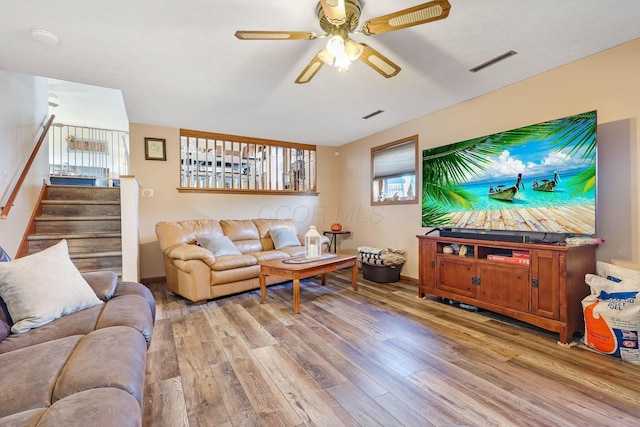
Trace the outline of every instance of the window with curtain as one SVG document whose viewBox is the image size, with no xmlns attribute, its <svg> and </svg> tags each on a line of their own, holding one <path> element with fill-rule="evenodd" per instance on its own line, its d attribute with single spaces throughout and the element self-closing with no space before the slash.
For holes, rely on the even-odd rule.
<svg viewBox="0 0 640 427">
<path fill-rule="evenodd" d="M 418 165 L 417 159 L 418 141 L 418 135 L 410 137 L 372 148 L 371 155 L 372 195 L 371 205 L 406 204 L 415 204 L 418 200 L 416 193 L 416 173 Z"/>
</svg>

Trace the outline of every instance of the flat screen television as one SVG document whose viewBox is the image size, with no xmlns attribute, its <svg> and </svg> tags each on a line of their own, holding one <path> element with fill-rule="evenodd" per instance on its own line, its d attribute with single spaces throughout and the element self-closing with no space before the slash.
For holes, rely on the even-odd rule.
<svg viewBox="0 0 640 427">
<path fill-rule="evenodd" d="M 498 232 L 507 235 L 529 234 L 538 240 L 544 240 L 545 235 L 561 236 L 594 235 L 596 219 L 596 144 L 597 111 L 583 113 L 425 150 L 422 153 L 422 227 L 474 233 Z"/>
</svg>

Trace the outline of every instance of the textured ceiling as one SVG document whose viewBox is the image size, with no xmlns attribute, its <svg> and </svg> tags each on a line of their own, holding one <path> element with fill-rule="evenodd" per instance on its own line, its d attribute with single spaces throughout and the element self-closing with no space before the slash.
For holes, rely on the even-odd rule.
<svg viewBox="0 0 640 427">
<path fill-rule="evenodd" d="M 74 88 L 54 80 L 60 108 L 80 109 L 91 115 L 99 113 L 108 106 L 125 104 L 126 114 L 119 112 L 113 120 L 158 125 L 322 145 L 338 146 L 483 94 L 640 37 L 640 2 L 636 0 L 538 0 L 532 1 L 490 0 L 450 0 L 451 10 L 447 19 L 376 36 L 352 35 L 356 41 L 365 42 L 399 65 L 403 71 L 388 80 L 358 60 L 346 73 L 324 65 L 312 81 L 301 86 L 293 82 L 315 54 L 326 44 L 324 40 L 266 41 L 240 41 L 233 36 L 236 30 L 284 30 L 322 33 L 317 21 L 315 0 L 36 0 L 24 1 L 0 0 L 0 69 L 118 90 L 122 93 L 98 90 L 107 100 L 90 99 L 91 88 L 80 86 Z M 423 3 L 415 0 L 380 1 L 363 0 L 361 21 Z M 512 49 L 519 54 L 475 74 L 467 70 Z M 35 41 L 30 34 L 35 27 L 58 35 L 59 45 L 48 45 Z M 365 121 L 362 117 L 377 110 L 385 112 Z"/>
</svg>

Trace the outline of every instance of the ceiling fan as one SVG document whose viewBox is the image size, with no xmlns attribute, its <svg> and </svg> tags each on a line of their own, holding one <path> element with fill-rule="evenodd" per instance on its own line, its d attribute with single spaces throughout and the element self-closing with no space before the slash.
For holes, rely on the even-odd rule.
<svg viewBox="0 0 640 427">
<path fill-rule="evenodd" d="M 295 82 L 301 84 L 309 82 L 324 64 L 335 66 L 340 70 L 347 70 L 351 62 L 359 59 L 388 79 L 400 73 L 400 67 L 374 49 L 366 44 L 356 42 L 349 37 L 350 34 L 360 33 L 370 36 L 418 25 L 446 18 L 451 6 L 447 0 L 436 0 L 365 21 L 358 30 L 359 19 L 361 12 L 361 5 L 359 0 L 320 0 L 317 7 L 317 12 L 320 27 L 326 32 L 323 36 L 310 32 L 288 31 L 236 31 L 235 36 L 241 40 L 310 40 L 320 38 L 329 38 L 326 46 L 320 50 L 297 78 Z"/>
</svg>

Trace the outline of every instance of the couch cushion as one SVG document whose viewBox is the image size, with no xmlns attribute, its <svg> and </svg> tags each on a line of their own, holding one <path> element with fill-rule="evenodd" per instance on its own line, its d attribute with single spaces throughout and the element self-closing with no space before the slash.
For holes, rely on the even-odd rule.
<svg viewBox="0 0 640 427">
<path fill-rule="evenodd" d="M 221 228 L 218 220 L 208 219 L 202 219 L 200 220 L 189 220 L 177 222 L 159 222 L 156 224 L 155 231 L 158 238 L 158 242 L 160 247 L 163 252 L 168 248 L 180 243 L 195 244 L 197 237 L 222 237 L 224 234 Z"/>
<path fill-rule="evenodd" d="M 292 257 L 284 250 L 279 251 L 275 250 L 271 250 L 267 251 L 254 252 L 249 255 L 256 257 L 258 263 L 278 259 L 284 259 Z M 303 254 L 304 252 L 304 247 L 301 247 Z M 287 249 L 292 249 L 290 248 L 284 248 Z"/>
<path fill-rule="evenodd" d="M 203 247 L 209 250 L 216 257 L 232 255 L 241 255 L 240 251 L 226 235 L 222 237 L 198 237 L 198 244 Z"/>
<path fill-rule="evenodd" d="M 96 324 L 95 329 L 102 329 L 114 326 L 128 326 L 138 331 L 145 339 L 147 347 L 150 345 L 153 327 L 153 319 L 152 312 L 145 298 L 139 295 L 122 295 L 107 302 Z"/>
<path fill-rule="evenodd" d="M 293 220 L 289 219 L 262 218 L 261 218 L 255 219 L 253 221 L 257 228 L 259 232 L 259 236 L 261 239 L 270 238 L 269 231 L 272 228 L 288 228 L 292 230 L 297 233 L 297 228 Z"/>
<path fill-rule="evenodd" d="M 50 406 L 52 393 L 61 370 L 83 337 L 78 335 L 57 340 L 51 341 L 0 355 L 0 390 L 2 390 L 2 398 L 0 398 L 0 418 L 23 411 Z"/>
<path fill-rule="evenodd" d="M 258 229 L 262 246 L 263 247 L 259 250 L 266 251 L 275 249 L 274 244 L 269 231 L 272 228 L 287 228 L 292 230 L 297 233 L 297 228 L 292 219 L 276 219 L 270 218 L 268 219 L 254 219 L 253 221 Z"/>
<path fill-rule="evenodd" d="M 275 249 L 279 250 L 283 248 L 295 246 L 300 246 L 301 243 L 297 235 L 296 231 L 289 228 L 282 227 L 269 228 L 269 233 L 273 242 Z"/>
<path fill-rule="evenodd" d="M 116 273 L 112 271 L 96 271 L 94 272 L 88 272 L 82 273 L 83 277 L 91 287 L 96 295 L 102 300 L 105 301 L 112 297 L 118 284 L 118 277 Z"/>
<path fill-rule="evenodd" d="M 42 416 L 48 410 L 45 408 L 32 409 L 34 410 L 23 411 L 0 419 L 0 426 L 12 426 L 29 427 L 42 426 L 38 423 Z"/>
<path fill-rule="evenodd" d="M 241 240 L 255 240 L 259 239 L 258 231 L 254 223 L 250 220 L 220 220 L 220 224 L 225 235 L 235 242 Z"/>
<path fill-rule="evenodd" d="M 0 354 L 41 343 L 74 335 L 85 335 L 97 329 L 113 326 L 128 326 L 138 330 L 149 344 L 151 337 L 155 313 L 155 302 L 149 289 L 137 282 L 119 282 L 113 296 L 106 303 L 76 312 L 57 319 L 47 324 L 26 333 L 9 335 L 6 339 L 0 342 Z"/>
<path fill-rule="evenodd" d="M 257 264 L 257 260 L 254 256 L 250 255 L 236 255 L 234 256 L 226 256 L 218 257 L 212 266 L 212 270 L 221 271 L 250 266 Z"/>
<path fill-rule="evenodd" d="M 79 392 L 56 402 L 45 412 L 37 423 L 37 427 L 83 427 L 90 426 L 97 427 L 104 426 L 133 427 L 140 426 L 142 417 L 141 410 L 136 399 L 125 391 L 115 388 L 107 387 L 93 389 Z"/>
<path fill-rule="evenodd" d="M 57 379 L 51 400 L 55 402 L 82 391 L 103 387 L 109 387 L 118 388 L 127 392 L 136 398 L 140 407 L 142 407 L 142 397 L 144 382 L 146 355 L 146 344 L 142 335 L 137 331 L 131 328 L 122 326 L 116 326 L 97 330 L 83 337 L 65 364 Z"/>
<path fill-rule="evenodd" d="M 0 342 L 0 354 L 58 339 L 76 335 L 84 335 L 94 330 L 98 318 L 100 317 L 104 304 L 96 306 L 73 313 L 62 317 L 40 327 L 31 330 L 26 333 L 13 334 L 9 335 L 6 339 Z"/>
<path fill-rule="evenodd" d="M 40 252 L 10 262 L 0 263 L 0 295 L 7 305 L 8 310 L 14 322 L 11 329 L 15 333 L 21 333 L 48 323 L 55 319 L 70 313 L 102 303 L 70 259 L 66 239 Z"/>
<path fill-rule="evenodd" d="M 123 281 L 124 282 L 119 282 L 117 286 L 113 296 L 116 297 L 122 295 L 137 295 L 141 296 L 145 299 L 148 304 L 152 314 L 152 319 L 155 324 L 156 307 L 155 300 L 152 293 L 146 286 L 142 284 L 137 282 L 133 282 Z"/>
</svg>

